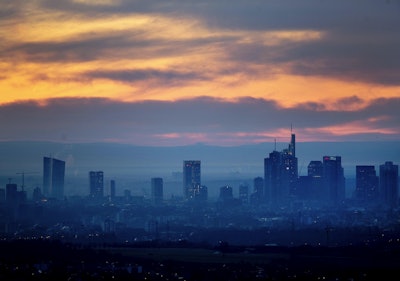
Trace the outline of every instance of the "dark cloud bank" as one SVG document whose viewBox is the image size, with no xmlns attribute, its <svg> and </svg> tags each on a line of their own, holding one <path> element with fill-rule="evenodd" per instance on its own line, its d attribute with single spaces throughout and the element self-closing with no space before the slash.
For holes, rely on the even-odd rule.
<svg viewBox="0 0 400 281">
<path fill-rule="evenodd" d="M 307 133 L 301 130 L 313 130 L 323 127 L 340 126 L 350 123 L 357 122 L 369 127 L 365 132 L 358 132 L 359 136 L 355 134 L 337 136 L 326 134 L 317 136 L 312 132 L 309 136 L 303 135 L 304 140 L 314 135 L 315 139 L 321 139 L 335 141 L 352 141 L 399 140 L 399 133 L 400 115 L 398 111 L 400 107 L 400 98 L 384 99 L 376 99 L 364 108 L 357 111 L 337 110 L 327 110 L 323 104 L 302 104 L 293 108 L 280 108 L 274 101 L 244 97 L 236 102 L 232 102 L 209 97 L 173 101 L 150 101 L 126 103 L 105 99 L 74 98 L 66 99 L 53 99 L 47 100 L 47 105 L 41 105 L 34 101 L 30 101 L 8 104 L 0 107 L 0 125 L 2 140 L 41 140 L 80 142 L 112 142 L 158 145 L 174 145 L 174 140 L 164 144 L 162 139 L 157 139 L 156 135 L 171 134 L 205 134 L 213 137 L 215 142 L 218 136 L 223 137 L 228 135 L 234 137 L 236 133 L 245 133 L 244 140 L 252 142 L 252 134 L 289 128 L 292 123 L 297 131 Z M 357 103 L 363 103 L 362 99 L 358 97 L 353 97 L 338 101 L 343 107 Z M 394 132 L 390 134 L 379 134 L 375 131 L 384 129 Z M 270 136 L 261 142 L 273 141 L 274 136 Z M 376 132 L 371 135 L 369 130 Z M 178 138 L 176 144 L 180 144 Z M 260 138 L 254 141 L 260 142 Z"/>
</svg>

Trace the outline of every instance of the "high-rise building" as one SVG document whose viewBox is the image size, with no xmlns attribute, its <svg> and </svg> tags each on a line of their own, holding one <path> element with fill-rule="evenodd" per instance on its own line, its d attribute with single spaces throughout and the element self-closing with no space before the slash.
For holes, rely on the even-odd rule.
<svg viewBox="0 0 400 281">
<path fill-rule="evenodd" d="M 394 165 L 392 161 L 388 161 L 383 164 L 379 166 L 379 180 L 381 199 L 383 204 L 388 207 L 393 208 L 398 206 L 399 195 L 398 194 L 398 165 Z"/>
<path fill-rule="evenodd" d="M 195 192 L 196 196 L 195 197 L 196 200 L 202 201 L 206 201 L 208 198 L 208 190 L 207 186 L 203 185 L 201 185 Z"/>
<path fill-rule="evenodd" d="M 8 206 L 16 206 L 18 202 L 18 195 L 17 184 L 8 183 L 7 185 L 6 183 L 6 202 Z"/>
<path fill-rule="evenodd" d="M 224 202 L 227 202 L 233 199 L 233 189 L 232 187 L 227 185 L 228 186 L 224 186 L 220 187 L 220 190 L 219 199 Z"/>
<path fill-rule="evenodd" d="M 296 156 L 296 147 L 295 134 L 292 133 L 291 136 L 291 140 L 290 144 L 289 142 L 288 153 L 294 157 Z"/>
<path fill-rule="evenodd" d="M 323 199 L 324 192 L 323 187 L 323 165 L 322 161 L 312 160 L 309 164 L 307 168 L 308 171 L 306 180 L 304 179 L 307 183 L 305 194 L 306 197 L 311 200 L 318 200 Z"/>
<path fill-rule="evenodd" d="M 239 200 L 240 200 L 242 204 L 247 204 L 249 201 L 249 186 L 246 184 L 240 184 L 239 187 Z"/>
<path fill-rule="evenodd" d="M 309 165 L 308 166 L 308 176 L 315 178 L 321 178 L 323 175 L 323 163 L 320 161 L 310 161 Z"/>
<path fill-rule="evenodd" d="M 253 192 L 251 196 L 251 199 L 252 203 L 259 204 L 265 202 L 265 198 L 266 198 L 264 190 L 265 188 L 264 183 L 264 179 L 261 177 L 255 177 L 253 180 Z"/>
<path fill-rule="evenodd" d="M 99 199 L 103 198 L 104 194 L 104 175 L 103 171 L 90 171 L 89 174 L 90 195 L 91 198 L 95 199 Z"/>
<path fill-rule="evenodd" d="M 161 178 L 152 178 L 151 181 L 151 198 L 152 202 L 156 205 L 160 205 L 163 201 L 163 179 Z"/>
<path fill-rule="evenodd" d="M 43 198 L 41 190 L 39 187 L 37 187 L 33 190 L 32 199 L 35 202 L 40 202 L 38 201 L 42 200 L 42 196 Z"/>
<path fill-rule="evenodd" d="M 367 165 L 356 165 L 356 187 L 354 196 L 357 201 L 363 204 L 374 204 L 378 202 L 379 196 L 379 179 L 376 173 L 375 166 Z"/>
<path fill-rule="evenodd" d="M 343 168 L 341 164 L 341 156 L 323 156 L 323 178 L 324 196 L 327 201 L 330 205 L 337 205 L 342 203 L 345 198 L 345 183 L 344 172 Z"/>
<path fill-rule="evenodd" d="M 110 199 L 112 202 L 115 198 L 116 194 L 116 184 L 115 180 L 111 180 L 110 183 Z"/>
<path fill-rule="evenodd" d="M 65 163 L 64 161 L 49 157 L 43 157 L 43 192 L 46 197 L 50 197 L 55 198 L 61 200 L 64 198 L 64 187 L 65 167 Z"/>
<path fill-rule="evenodd" d="M 4 203 L 6 199 L 6 190 L 4 188 L 0 188 L 0 204 Z"/>
<path fill-rule="evenodd" d="M 269 154 L 269 157 L 264 159 L 264 196 L 267 202 L 275 204 L 280 204 L 288 200 L 293 193 L 298 179 L 298 160 L 295 153 L 295 135 L 291 134 L 291 141 L 287 149 L 280 152 L 275 150 Z"/>
<path fill-rule="evenodd" d="M 197 196 L 199 191 L 200 191 L 201 185 L 201 161 L 197 160 L 187 160 L 183 162 L 183 194 L 186 199 L 193 199 Z"/>
</svg>

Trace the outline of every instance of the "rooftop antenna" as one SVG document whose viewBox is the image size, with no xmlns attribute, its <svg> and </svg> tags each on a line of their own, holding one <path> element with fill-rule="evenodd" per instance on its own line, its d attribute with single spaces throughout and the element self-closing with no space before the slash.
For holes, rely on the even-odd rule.
<svg viewBox="0 0 400 281">
<path fill-rule="evenodd" d="M 274 149 L 276 152 L 276 137 L 274 140 Z"/>
<path fill-rule="evenodd" d="M 27 172 L 21 171 L 23 172 L 15 173 L 18 174 L 22 175 L 22 184 L 21 188 L 23 192 L 24 191 L 25 183 L 25 174 L 34 174 L 37 172 Z"/>
</svg>

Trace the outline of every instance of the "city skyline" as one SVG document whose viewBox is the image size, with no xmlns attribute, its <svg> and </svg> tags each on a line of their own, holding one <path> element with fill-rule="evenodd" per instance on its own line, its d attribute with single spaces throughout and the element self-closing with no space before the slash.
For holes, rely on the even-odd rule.
<svg viewBox="0 0 400 281">
<path fill-rule="evenodd" d="M 107 195 L 114 197 L 116 193 L 116 173 L 123 184 L 118 190 L 118 194 L 126 190 L 133 191 L 138 195 L 154 194 L 153 185 L 153 180 L 166 180 L 166 193 L 171 196 L 182 196 L 187 199 L 206 198 L 208 193 L 215 197 L 219 187 L 215 186 L 216 182 L 230 184 L 234 183 L 235 195 L 240 192 L 240 185 L 249 185 L 253 180 L 254 195 L 262 202 L 285 202 L 287 198 L 295 194 L 300 197 L 314 192 L 317 196 L 329 196 L 334 197 L 333 202 L 352 197 L 365 200 L 361 194 L 367 192 L 364 188 L 368 180 L 364 180 L 360 189 L 359 169 L 366 167 L 377 169 L 384 164 L 391 163 L 397 168 L 396 162 L 391 159 L 386 159 L 373 165 L 357 162 L 353 163 L 352 172 L 350 176 L 350 185 L 346 185 L 348 175 L 342 165 L 342 157 L 347 158 L 342 154 L 329 155 L 328 151 L 322 151 L 318 157 L 310 158 L 309 163 L 300 158 L 296 158 L 296 135 L 291 131 L 288 144 L 278 152 L 276 142 L 270 153 L 258 149 L 257 158 L 261 168 L 264 161 L 264 167 L 257 173 L 241 173 L 234 171 L 227 173 L 223 173 L 219 170 L 215 170 L 215 163 L 209 163 L 210 167 L 206 166 L 205 173 L 206 184 L 202 183 L 201 160 L 183 160 L 183 170 L 173 170 L 173 161 L 167 164 L 170 168 L 168 173 L 153 169 L 157 166 L 149 166 L 146 171 L 132 171 L 122 174 L 129 168 L 120 166 L 122 170 L 118 173 L 103 168 L 106 163 L 96 162 L 98 171 L 93 171 L 93 166 L 87 167 L 88 170 L 79 171 L 85 173 L 86 182 L 89 173 L 89 184 L 83 184 L 77 176 L 77 171 L 70 168 L 65 161 L 43 156 L 43 186 L 38 185 L 34 186 L 30 183 L 29 192 L 42 188 L 43 194 L 55 198 L 61 198 L 64 193 L 64 174 L 67 174 L 66 182 L 75 182 L 74 191 L 68 190 L 64 196 L 88 194 L 90 197 L 100 199 Z M 49 191 L 48 183 L 53 170 L 62 175 L 62 192 Z M 220 158 L 215 147 L 214 151 L 215 157 L 223 163 L 227 159 Z M 154 158 L 151 163 L 159 165 L 160 158 Z M 183 187 L 183 193 L 176 190 L 177 186 Z M 108 165 L 112 161 L 105 155 Z M 190 147 L 182 147 L 186 150 L 190 152 Z M 240 161 L 230 165 L 241 165 Z M 98 151 L 100 157 L 105 151 Z M 325 182 L 320 178 L 325 174 Z M 164 154 L 165 159 L 172 160 Z M 30 172 L 24 172 L 19 174 L 30 174 Z M 210 190 L 208 184 L 213 183 Z M 7 178 L 10 183 L 13 178 Z M 120 160 L 118 154 L 115 159 Z M 324 185 L 325 192 L 321 191 Z M 299 168 L 298 161 L 302 163 Z M 205 145 L 199 148 L 207 148 Z M 27 186 L 23 184 L 22 189 Z M 159 157 L 160 153 L 155 152 Z M 125 151 L 125 155 L 130 158 Z M 179 152 L 175 157 L 179 157 Z M 191 147 L 195 150 L 196 146 Z"/>
<path fill-rule="evenodd" d="M 286 133 L 291 123 L 299 137 L 298 142 L 325 141 L 400 141 L 400 86 L 397 74 L 400 70 L 398 26 L 400 26 L 400 5 L 398 1 L 299 1 L 295 3 L 270 1 L 191 1 L 147 2 L 63 0 L 52 3 L 42 0 L 31 2 L 12 1 L 2 5 L 4 12 L 0 14 L 1 34 L 4 39 L 1 46 L 0 117 L 1 141 L 51 141 L 69 143 L 109 142 L 151 146 L 168 146 L 201 144 L 229 146 L 278 141 L 286 138 Z"/>
<path fill-rule="evenodd" d="M 254 0 L 170 0 L 60 0 L 0 1 L 0 207 L 0 279 L 92 280 L 251 280 L 255 279 L 348 280 L 376 280 L 400 274 L 400 78 L 400 0 L 294 0 L 290 1 Z"/>
</svg>

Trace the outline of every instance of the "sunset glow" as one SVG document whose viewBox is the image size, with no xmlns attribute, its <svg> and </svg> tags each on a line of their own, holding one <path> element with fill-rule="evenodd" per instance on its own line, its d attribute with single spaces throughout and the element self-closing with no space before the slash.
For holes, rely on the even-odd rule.
<svg viewBox="0 0 400 281">
<path fill-rule="evenodd" d="M 331 4 L 299 7 L 298 14 L 286 22 L 275 17 L 274 10 L 278 13 L 294 9 L 285 5 L 262 4 L 261 9 L 274 20 L 260 16 L 256 8 L 239 1 L 231 2 L 232 7 L 222 20 L 218 17 L 225 7 L 213 2 L 206 4 L 173 2 L 162 5 L 152 1 L 135 5 L 127 1 L 62 1 L 50 4 L 46 1 L 10 3 L 5 6 L 9 13 L 0 18 L 1 27 L 0 100 L 0 108 L 35 101 L 42 106 L 51 104 L 50 99 L 83 99 L 103 98 L 111 102 L 132 105 L 150 102 L 176 102 L 208 97 L 231 106 L 248 98 L 273 103 L 276 111 L 282 110 L 301 111 L 302 115 L 293 115 L 293 122 L 298 123 L 296 130 L 303 133 L 303 140 L 327 140 L 323 135 L 338 137 L 369 133 L 399 139 L 400 129 L 396 124 L 400 115 L 387 115 L 382 122 L 382 112 L 363 113 L 376 104 L 380 106 L 397 104 L 400 97 L 400 81 L 395 79 L 395 73 L 399 73 L 398 52 L 391 48 L 400 42 L 384 27 L 399 23 L 399 13 L 382 4 L 365 7 L 365 11 L 353 11 L 340 22 L 328 13 Z M 258 128 L 254 131 L 214 131 L 199 127 L 183 132 L 184 128 L 173 128 L 178 124 L 168 124 L 169 129 L 152 133 L 140 132 L 155 144 L 170 139 L 178 138 L 184 143 L 200 142 L 219 143 L 218 137 L 225 136 L 230 144 L 251 143 L 269 141 L 285 129 L 278 124 L 268 130 Z M 331 114 L 337 112 L 327 124 L 317 124 L 313 127 L 306 126 L 308 116 L 316 112 Z M 381 27 L 360 20 L 363 16 L 372 14 L 383 21 Z M 305 15 L 317 9 L 326 19 L 317 15 L 313 23 Z M 360 114 L 356 119 L 340 120 L 341 112 L 355 113 L 348 118 Z M 117 135 L 115 139 L 124 142 L 135 142 L 134 138 L 125 138 Z M 352 24 L 353 34 L 343 26 L 346 22 Z M 136 116 L 135 124 L 146 117 Z M 222 110 L 217 119 L 225 119 Z M 101 140 L 106 141 L 108 137 L 102 135 Z M 379 40 L 371 40 L 374 34 Z M 243 110 L 242 119 L 247 116 Z M 24 136 L 29 139 L 37 137 Z"/>
</svg>

